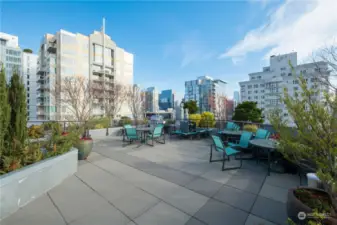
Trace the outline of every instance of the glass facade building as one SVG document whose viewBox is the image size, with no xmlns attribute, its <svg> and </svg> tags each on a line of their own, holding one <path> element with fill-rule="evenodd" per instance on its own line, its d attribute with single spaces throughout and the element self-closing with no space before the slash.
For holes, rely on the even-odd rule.
<svg viewBox="0 0 337 225">
<path fill-rule="evenodd" d="M 225 86 L 226 82 L 223 81 L 218 79 L 214 79 L 208 76 L 201 76 L 203 77 L 198 77 L 197 80 L 187 81 L 185 83 L 185 101 L 187 101 L 191 100 L 196 101 L 199 108 L 199 112 L 201 113 L 206 111 L 213 112 L 215 111 L 215 107 L 216 97 L 218 95 L 225 96 Z"/>
<path fill-rule="evenodd" d="M 168 90 L 163 90 L 159 96 L 159 106 L 160 110 L 167 110 L 169 108 L 174 108 L 174 94 L 172 90 L 170 89 Z"/>
</svg>

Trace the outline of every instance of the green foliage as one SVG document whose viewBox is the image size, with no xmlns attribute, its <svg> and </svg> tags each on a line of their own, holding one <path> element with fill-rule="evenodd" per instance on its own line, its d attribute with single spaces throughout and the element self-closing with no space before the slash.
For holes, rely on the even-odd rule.
<svg viewBox="0 0 337 225">
<path fill-rule="evenodd" d="M 287 118 L 283 118 L 281 110 L 274 110 L 269 113 L 269 119 L 276 132 L 280 134 L 279 147 L 279 151 L 289 160 L 298 163 L 304 159 L 314 164 L 318 177 L 332 188 L 336 187 L 337 175 L 337 166 L 336 162 L 337 154 L 337 101 L 336 94 L 324 93 L 324 100 L 320 101 L 316 100 L 316 89 L 310 89 L 302 75 L 298 77 L 302 92 L 291 95 L 285 90 L 282 100 L 286 107 L 295 124 L 295 128 L 289 128 Z"/>
<path fill-rule="evenodd" d="M 29 127 L 28 132 L 28 136 L 31 138 L 40 138 L 44 136 L 43 127 L 38 125 L 33 125 Z"/>
<path fill-rule="evenodd" d="M 130 117 L 123 116 L 123 118 L 122 116 L 119 122 L 119 126 L 123 126 L 128 124 L 132 124 L 132 121 Z"/>
<path fill-rule="evenodd" d="M 28 138 L 26 107 L 26 95 L 24 86 L 20 78 L 16 73 L 12 77 L 8 88 L 6 84 L 4 71 L 1 71 L 0 76 L 0 145 L 0 174 L 2 174 L 10 172 L 39 161 L 48 157 L 61 154 L 68 151 L 79 139 L 79 132 L 83 131 L 80 129 L 73 130 L 68 136 L 61 136 L 62 128 L 60 124 L 53 122 L 39 126 L 30 126 L 29 133 L 31 137 L 43 136 L 42 127 L 51 130 L 51 138 L 43 142 L 39 142 L 33 141 Z"/>
<path fill-rule="evenodd" d="M 8 91 L 5 73 L 5 71 L 3 67 L 0 72 L 0 106 L 1 104 L 0 111 L 0 157 L 2 154 L 3 150 L 7 148 L 8 146 L 7 138 L 9 134 L 8 133 L 8 128 L 10 120 L 10 106 L 8 102 Z"/>
<path fill-rule="evenodd" d="M 28 53 L 32 53 L 34 52 L 30 49 L 24 49 L 23 52 Z"/>
<path fill-rule="evenodd" d="M 209 112 L 204 112 L 201 114 L 200 127 L 209 127 L 207 128 L 215 127 L 215 122 L 216 124 L 215 118 L 213 113 Z"/>
<path fill-rule="evenodd" d="M 262 113 L 262 109 L 258 108 L 257 106 L 257 102 L 247 101 L 240 103 L 235 109 L 234 113 L 233 120 L 238 121 L 247 121 L 259 123 L 263 123 Z"/>
<path fill-rule="evenodd" d="M 11 78 L 8 93 L 8 101 L 11 107 L 10 114 L 10 121 L 9 132 L 11 133 L 9 142 L 12 143 L 11 147 L 18 146 L 18 145 L 12 142 L 16 141 L 22 145 L 24 145 L 27 137 L 27 112 L 26 93 L 25 88 L 20 76 L 15 72 L 14 73 Z"/>
<path fill-rule="evenodd" d="M 189 120 L 196 123 L 196 125 L 198 128 L 200 123 L 201 117 L 201 115 L 199 114 L 189 114 Z"/>
<path fill-rule="evenodd" d="M 86 123 L 87 129 L 97 129 L 108 128 L 110 123 L 110 119 L 107 117 L 100 117 L 96 118 L 93 118 L 91 119 Z"/>
<path fill-rule="evenodd" d="M 41 126 L 44 131 L 51 131 L 53 126 L 59 126 L 61 130 L 61 124 L 57 123 L 59 122 L 52 121 L 48 121 L 50 122 L 44 122 Z"/>
<path fill-rule="evenodd" d="M 258 129 L 257 125 L 253 124 L 246 124 L 245 126 L 244 124 L 243 130 L 255 133 Z"/>
<path fill-rule="evenodd" d="M 197 105 L 197 102 L 192 100 L 190 100 L 184 103 L 184 109 L 188 108 L 186 109 L 188 109 L 188 113 L 191 114 L 195 114 L 197 113 L 199 109 Z"/>
</svg>

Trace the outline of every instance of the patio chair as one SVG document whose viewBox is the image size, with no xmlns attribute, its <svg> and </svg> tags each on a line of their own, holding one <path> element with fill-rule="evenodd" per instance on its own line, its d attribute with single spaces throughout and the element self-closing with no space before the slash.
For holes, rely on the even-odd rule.
<svg viewBox="0 0 337 225">
<path fill-rule="evenodd" d="M 123 143 L 125 140 L 126 134 L 126 130 L 124 129 L 128 128 L 132 128 L 133 127 L 129 124 L 127 124 L 123 126 L 122 132 L 123 138 Z"/>
<path fill-rule="evenodd" d="M 165 135 L 163 131 L 163 126 L 161 125 L 157 125 L 153 132 L 154 133 L 148 134 L 148 135 L 146 139 L 146 144 L 149 139 L 153 140 L 152 141 L 152 144 L 149 145 L 154 146 L 154 141 L 158 142 L 162 144 L 165 144 Z M 162 139 L 162 142 L 159 141 L 159 139 Z"/>
<path fill-rule="evenodd" d="M 136 140 L 140 140 L 140 137 L 138 136 L 136 128 L 132 128 L 133 127 L 129 128 L 125 128 L 125 131 L 127 140 L 130 144 L 134 141 Z"/>
<path fill-rule="evenodd" d="M 236 167 L 225 168 L 225 164 L 226 156 L 229 161 L 229 157 L 233 155 L 236 156 L 237 154 L 241 154 L 241 151 L 235 149 L 231 147 L 224 147 L 223 143 L 220 137 L 218 136 L 212 135 L 213 144 L 211 144 L 210 155 L 210 163 L 213 162 L 221 161 L 222 163 L 222 171 L 226 170 L 237 169 L 241 168 L 242 166 L 242 156 L 240 159 L 240 166 Z M 212 160 L 213 148 L 214 145 L 215 149 L 215 150 L 221 153 L 222 153 L 222 159 L 214 160 Z"/>
<path fill-rule="evenodd" d="M 230 142 L 226 143 L 231 147 L 240 147 L 242 149 L 248 149 L 249 145 L 249 142 L 252 137 L 252 133 L 247 131 L 244 131 L 241 135 L 240 140 L 236 143 Z"/>
<path fill-rule="evenodd" d="M 256 132 L 254 139 L 268 139 L 270 135 L 270 132 L 267 130 L 259 128 Z"/>
</svg>

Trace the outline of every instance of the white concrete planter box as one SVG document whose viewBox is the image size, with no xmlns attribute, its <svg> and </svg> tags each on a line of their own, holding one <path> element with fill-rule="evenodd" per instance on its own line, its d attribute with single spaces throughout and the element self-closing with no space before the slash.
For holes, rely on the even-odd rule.
<svg viewBox="0 0 337 225">
<path fill-rule="evenodd" d="M 89 130 L 89 133 L 95 142 L 95 140 L 103 139 L 107 137 L 106 134 L 106 128 L 102 128 L 104 129 L 95 129 Z M 109 136 L 116 136 L 117 132 L 123 127 L 115 127 L 113 128 L 108 128 L 109 130 Z"/>
<path fill-rule="evenodd" d="M 0 176 L 0 221 L 15 212 L 20 208 L 37 198 L 62 182 L 66 178 L 77 172 L 78 160 L 78 150 L 74 147 L 72 150 L 62 155 L 49 158 L 4 175 Z"/>
</svg>

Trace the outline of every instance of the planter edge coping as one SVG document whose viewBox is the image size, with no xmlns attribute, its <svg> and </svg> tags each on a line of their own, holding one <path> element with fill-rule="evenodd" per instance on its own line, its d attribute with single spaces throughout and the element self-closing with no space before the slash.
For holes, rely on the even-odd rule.
<svg viewBox="0 0 337 225">
<path fill-rule="evenodd" d="M 298 186 L 300 187 L 292 188 L 288 189 L 288 193 L 292 194 L 293 195 L 295 200 L 297 203 L 301 203 L 309 212 L 312 212 L 312 209 L 301 201 L 296 197 L 294 191 L 298 189 L 307 189 L 316 191 L 325 193 L 329 196 L 330 200 L 332 200 L 332 196 L 326 191 L 322 189 L 309 187 L 305 186 Z"/>
<path fill-rule="evenodd" d="M 25 177 L 30 174 L 36 172 L 38 172 L 43 169 L 55 163 L 55 161 L 60 161 L 64 159 L 69 155 L 78 155 L 78 149 L 73 147 L 69 150 L 69 151 L 63 154 L 51 157 L 40 161 L 29 165 L 14 171 L 5 174 L 1 176 L 0 177 L 0 188 L 7 185 L 9 183 L 14 181 L 15 180 L 20 180 L 17 182 L 22 183 L 21 179 L 26 179 Z M 77 156 L 76 158 L 76 163 L 77 161 Z"/>
</svg>

